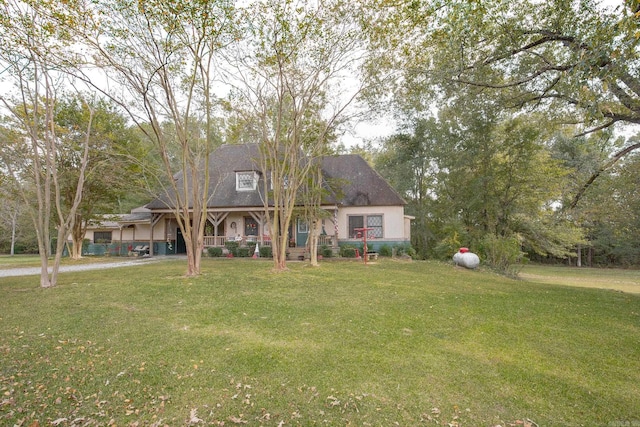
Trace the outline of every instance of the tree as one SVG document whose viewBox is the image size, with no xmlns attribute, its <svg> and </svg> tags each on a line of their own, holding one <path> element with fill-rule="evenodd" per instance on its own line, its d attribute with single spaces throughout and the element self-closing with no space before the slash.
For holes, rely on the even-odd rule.
<svg viewBox="0 0 640 427">
<path fill-rule="evenodd" d="M 36 231 L 41 264 L 40 287 L 51 287 L 56 285 L 62 251 L 69 229 L 73 227 L 76 212 L 81 201 L 88 156 L 88 140 L 92 126 L 92 111 L 84 129 L 77 129 L 83 135 L 78 166 L 78 183 L 71 205 L 65 206 L 62 200 L 58 156 L 62 147 L 54 121 L 54 113 L 61 85 L 67 74 L 70 60 L 66 55 L 72 42 L 65 29 L 75 27 L 77 15 L 71 4 L 60 5 L 56 2 L 22 1 L 9 0 L 0 5 L 0 27 L 4 35 L 0 43 L 0 60 L 5 78 L 13 83 L 14 91 L 0 94 L 0 100 L 9 114 L 5 125 L 10 129 L 14 137 L 9 139 L 0 152 L 3 168 L 27 205 L 31 207 L 30 213 Z M 51 237 L 51 228 L 57 229 L 55 255 L 51 276 L 48 271 Z"/>
<path fill-rule="evenodd" d="M 449 101 L 449 105 L 441 108 L 438 117 L 418 120 L 407 133 L 393 136 L 387 141 L 382 155 L 377 160 L 380 169 L 409 201 L 409 213 L 424 217 L 414 225 L 414 243 L 423 256 L 449 257 L 462 245 L 478 247 L 516 240 L 518 244 L 538 252 L 567 256 L 579 236 L 574 233 L 557 233 L 563 228 L 567 229 L 567 223 L 558 219 L 551 208 L 551 203 L 559 199 L 565 173 L 558 161 L 553 159 L 544 142 L 549 138 L 539 116 L 533 115 L 513 117 L 501 111 L 499 102 L 475 90 L 472 97 L 469 92 Z"/>
<path fill-rule="evenodd" d="M 18 229 L 18 220 L 21 214 L 24 212 L 25 208 L 18 195 L 16 194 L 11 185 L 8 185 L 8 180 L 0 179 L 0 193 L 3 194 L 3 202 L 0 206 L 0 227 L 6 234 L 10 235 L 9 253 L 13 256 L 15 253 L 16 240 Z"/>
<path fill-rule="evenodd" d="M 573 222 L 583 228 L 586 239 L 585 245 L 578 248 L 578 265 L 581 264 L 581 255 L 584 249 L 587 257 L 587 264 L 613 265 L 618 264 L 630 265 L 637 264 L 639 251 L 636 237 L 638 230 L 638 192 L 636 188 L 638 181 L 638 155 L 633 153 L 610 168 L 602 172 L 601 167 L 614 152 L 619 151 L 620 147 L 635 143 L 637 141 L 626 141 L 622 138 L 615 138 L 612 132 L 603 131 L 577 138 L 571 138 L 561 135 L 555 137 L 553 143 L 553 154 L 571 171 L 563 205 L 569 205 L 576 195 L 581 193 L 581 201 L 572 209 L 566 212 Z M 600 177 L 586 188 L 584 183 L 596 173 Z M 637 140 L 637 135 L 631 139 Z"/>
<path fill-rule="evenodd" d="M 583 134 L 622 124 L 640 124 L 640 53 L 637 29 L 640 18 L 637 1 L 627 1 L 614 9 L 608 9 L 596 0 L 566 0 L 512 2 L 507 0 L 474 2 L 455 0 L 446 2 L 401 2 L 382 9 L 369 28 L 374 49 L 390 48 L 386 60 L 376 62 L 397 69 L 401 75 L 397 90 L 404 107 L 429 108 L 433 99 L 450 97 L 461 88 L 472 86 L 492 91 L 500 100 L 504 110 L 521 111 L 535 110 L 546 114 L 549 120 L 574 126 L 574 133 Z M 569 206 L 574 208 L 584 191 L 599 175 L 625 156 L 640 147 L 639 143 L 631 143 L 610 156 L 587 182 Z M 393 35 L 383 30 L 388 22 L 402 29 Z M 384 66 L 370 67 L 376 73 Z"/>
<path fill-rule="evenodd" d="M 84 41 L 93 51 L 96 63 L 122 91 L 113 91 L 101 86 L 86 73 L 85 80 L 97 87 L 118 103 L 159 151 L 163 161 L 168 207 L 172 209 L 185 241 L 187 253 L 187 276 L 199 275 L 203 249 L 209 191 L 209 159 L 211 151 L 219 141 L 219 131 L 216 126 L 216 61 L 220 50 L 233 36 L 233 3 L 227 0 L 173 1 L 156 0 L 141 2 L 128 0 L 110 1 L 97 1 L 93 9 L 94 25 L 91 31 L 84 34 Z"/>
<path fill-rule="evenodd" d="M 407 213 L 415 217 L 412 229 L 412 245 L 421 257 L 426 258 L 435 237 L 430 228 L 431 222 L 435 219 L 431 211 L 435 195 L 432 189 L 435 185 L 437 172 L 437 160 L 435 156 L 435 150 L 443 130 L 439 123 L 434 117 L 424 119 L 417 119 L 413 125 L 413 129 L 409 128 L 406 132 L 393 135 L 385 141 L 382 152 L 376 155 L 375 162 L 376 168 L 408 202 Z"/>
<path fill-rule="evenodd" d="M 393 52 L 403 54 L 403 70 L 407 82 L 417 82 L 411 76 L 436 76 L 443 81 L 498 90 L 511 107 L 539 107 L 551 109 L 564 118 L 571 115 L 574 122 L 606 127 L 618 122 L 640 124 L 640 83 L 637 28 L 639 18 L 629 1 L 628 7 L 618 6 L 615 10 L 607 9 L 595 0 L 570 1 L 554 0 L 545 2 L 529 1 L 515 3 L 504 0 L 489 2 L 470 2 L 457 0 L 422 4 L 402 3 L 387 13 L 387 19 L 399 19 L 412 37 L 403 34 L 402 40 L 390 37 L 399 48 Z"/>
<path fill-rule="evenodd" d="M 363 50 L 358 29 L 351 21 L 348 8 L 353 8 L 353 4 L 337 0 L 326 2 L 280 1 L 270 0 L 263 2 L 254 2 L 247 7 L 242 21 L 246 36 L 233 49 L 230 61 L 234 66 L 232 99 L 240 104 L 237 113 L 244 115 L 244 122 L 253 123 L 259 136 L 261 169 L 270 175 L 265 181 L 264 193 L 270 196 L 264 200 L 265 215 L 270 225 L 275 270 L 286 270 L 287 232 L 299 200 L 298 193 L 308 181 L 321 156 L 328 153 L 328 145 L 331 134 L 347 116 L 347 108 L 351 105 L 362 88 L 345 86 L 348 78 L 356 74 Z"/>
<path fill-rule="evenodd" d="M 91 108 L 76 96 L 63 98 L 56 104 L 54 120 L 62 148 L 58 157 L 58 167 L 60 171 L 61 195 L 66 206 L 71 205 L 79 183 L 78 166 L 81 160 L 78 149 L 83 143 L 83 134 L 77 131 L 86 127 L 89 119 L 93 121 L 89 143 L 88 167 L 84 177 L 82 201 L 78 208 L 73 226 L 71 230 L 72 245 L 69 251 L 71 258 L 80 259 L 82 250 L 82 243 L 85 236 L 88 223 L 97 218 L 95 214 L 113 213 L 118 209 L 118 203 L 125 195 L 138 192 L 144 187 L 141 164 L 145 153 L 137 133 L 127 126 L 126 118 L 117 112 L 114 105 L 104 100 L 92 102 Z"/>
</svg>

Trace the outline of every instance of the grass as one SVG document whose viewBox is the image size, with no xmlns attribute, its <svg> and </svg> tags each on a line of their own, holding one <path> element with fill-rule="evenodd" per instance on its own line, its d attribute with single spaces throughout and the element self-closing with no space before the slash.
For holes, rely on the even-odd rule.
<svg viewBox="0 0 640 427">
<path fill-rule="evenodd" d="M 577 287 L 619 290 L 626 292 L 640 294 L 640 270 L 610 269 L 602 269 L 579 267 L 581 268 L 560 266 L 527 265 L 521 270 L 520 277 L 541 283 L 558 284 Z"/>
<path fill-rule="evenodd" d="M 110 425 L 127 426 L 236 425 L 277 426 L 344 425 L 379 426 L 452 425 L 467 426 L 524 425 L 531 420 L 541 426 L 569 425 L 602 426 L 640 424 L 640 296 L 632 294 L 512 280 L 484 272 L 470 271 L 435 262 L 398 262 L 386 260 L 365 266 L 354 262 L 325 262 L 319 269 L 293 262 L 289 273 L 273 274 L 268 261 L 204 259 L 202 276 L 191 280 L 182 276 L 185 266 L 180 262 L 166 262 L 120 269 L 61 274 L 57 288 L 41 290 L 36 277 L 0 278 L 0 425 Z"/>
<path fill-rule="evenodd" d="M 0 255 L 0 270 L 15 268 L 41 267 L 41 262 L 38 255 L 23 255 L 21 254 L 12 256 L 6 255 Z M 61 265 L 74 265 L 100 263 L 105 263 L 120 262 L 128 258 L 116 257 L 94 257 L 86 256 L 78 260 L 73 260 L 68 257 L 61 258 Z M 50 260 L 50 268 L 53 264 L 53 257 Z"/>
</svg>

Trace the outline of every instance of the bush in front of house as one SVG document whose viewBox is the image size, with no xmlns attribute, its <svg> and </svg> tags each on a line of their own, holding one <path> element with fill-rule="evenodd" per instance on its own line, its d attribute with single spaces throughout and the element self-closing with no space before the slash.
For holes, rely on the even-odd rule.
<svg viewBox="0 0 640 427">
<path fill-rule="evenodd" d="M 384 244 L 380 246 L 378 250 L 378 254 L 381 256 L 389 257 L 392 256 L 392 248 L 391 246 L 387 244 Z"/>
<path fill-rule="evenodd" d="M 223 255 L 223 249 L 220 247 L 209 247 L 207 250 L 209 257 L 222 257 Z"/>
<path fill-rule="evenodd" d="M 405 244 L 394 245 L 394 248 L 397 256 L 401 256 L 406 255 L 412 258 L 415 258 L 417 254 L 415 250 L 409 243 Z"/>
<path fill-rule="evenodd" d="M 225 242 L 225 247 L 228 249 L 229 253 L 233 255 L 234 256 L 238 256 L 239 243 L 235 241 L 229 241 Z"/>
<path fill-rule="evenodd" d="M 325 258 L 329 258 L 333 256 L 333 252 L 331 248 L 326 245 L 323 245 L 319 247 L 318 254 L 323 256 Z"/>
<path fill-rule="evenodd" d="M 253 256 L 254 252 L 255 254 L 256 243 L 249 243 L 248 242 L 247 247 L 250 253 L 250 256 Z"/>
<path fill-rule="evenodd" d="M 251 252 L 251 248 L 246 246 L 245 247 L 241 247 L 237 248 L 237 255 L 235 256 L 242 257 L 249 257 L 253 255 L 253 252 Z"/>
<path fill-rule="evenodd" d="M 354 246 L 344 245 L 346 246 L 341 246 L 340 251 L 340 255 L 341 257 L 350 258 L 355 258 L 356 256 L 356 249 Z"/>
<path fill-rule="evenodd" d="M 270 258 L 273 256 L 272 253 L 272 248 L 269 246 L 263 246 L 259 248 L 260 257 L 266 258 Z"/>
</svg>

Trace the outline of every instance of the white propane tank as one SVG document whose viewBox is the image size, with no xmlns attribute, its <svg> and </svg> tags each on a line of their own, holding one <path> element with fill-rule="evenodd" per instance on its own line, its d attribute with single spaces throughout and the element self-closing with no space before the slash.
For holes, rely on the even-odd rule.
<svg viewBox="0 0 640 427">
<path fill-rule="evenodd" d="M 474 269 L 478 267 L 480 262 L 479 258 L 475 253 L 469 252 L 469 248 L 460 248 L 460 250 L 453 256 L 453 260 L 454 264 L 470 269 Z"/>
</svg>

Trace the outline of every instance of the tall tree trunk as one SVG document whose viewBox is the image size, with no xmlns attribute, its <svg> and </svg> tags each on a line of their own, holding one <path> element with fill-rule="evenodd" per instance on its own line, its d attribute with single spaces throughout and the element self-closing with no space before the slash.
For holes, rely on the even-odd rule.
<svg viewBox="0 0 640 427">
<path fill-rule="evenodd" d="M 74 223 L 73 227 L 71 231 L 72 244 L 70 250 L 69 249 L 71 259 L 75 260 L 79 260 L 82 256 L 82 246 L 84 238 L 84 229 L 80 215 L 76 215 L 76 219 Z"/>
<path fill-rule="evenodd" d="M 310 220 L 311 225 L 309 228 L 308 246 L 310 251 L 310 262 L 312 266 L 319 266 L 318 257 L 318 246 L 319 220 L 315 217 L 311 222 Z"/>
<path fill-rule="evenodd" d="M 10 254 L 11 256 L 15 255 L 16 230 L 17 224 L 17 211 L 13 211 L 15 212 L 12 212 L 11 223 L 12 228 L 11 237 L 11 241 Z"/>
</svg>

